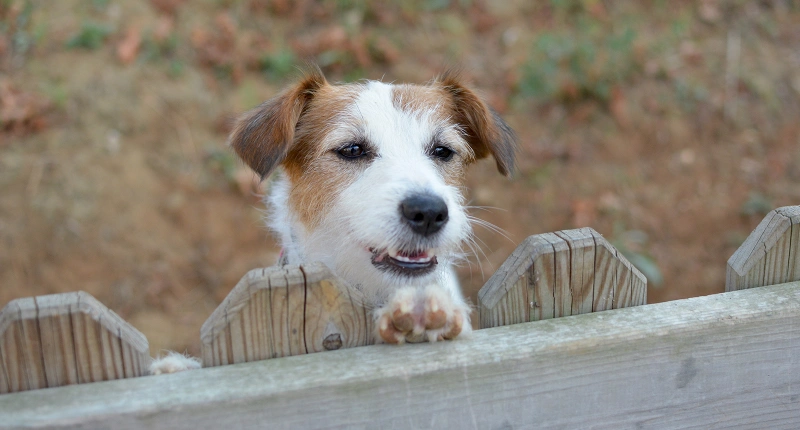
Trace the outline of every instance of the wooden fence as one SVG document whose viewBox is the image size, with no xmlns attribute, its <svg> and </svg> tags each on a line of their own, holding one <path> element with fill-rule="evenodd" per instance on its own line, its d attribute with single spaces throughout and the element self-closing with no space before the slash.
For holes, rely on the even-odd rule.
<svg viewBox="0 0 800 430">
<path fill-rule="evenodd" d="M 119 428 L 200 428 L 232 426 L 291 428 L 352 427 L 541 428 L 680 428 L 685 427 L 798 428 L 800 422 L 800 227 L 800 205 L 773 210 L 729 260 L 726 293 L 647 306 L 644 276 L 601 236 L 589 228 L 531 236 L 521 244 L 479 292 L 479 326 L 470 339 L 402 346 L 370 345 L 373 322 L 358 293 L 319 264 L 258 269 L 247 274 L 201 328 L 205 369 L 140 379 L 149 361 L 145 337 L 84 293 L 15 300 L 0 311 L 0 393 L 0 421 L 0 427 Z"/>
</svg>

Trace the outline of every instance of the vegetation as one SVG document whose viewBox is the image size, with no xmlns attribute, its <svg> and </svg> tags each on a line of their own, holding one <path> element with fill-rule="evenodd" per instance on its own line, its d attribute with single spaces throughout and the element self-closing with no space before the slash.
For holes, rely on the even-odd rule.
<svg viewBox="0 0 800 430">
<path fill-rule="evenodd" d="M 56 1 L 0 0 L 0 243 L 0 305 L 14 297 L 84 289 L 145 331 L 154 349 L 165 347 L 197 353 L 196 332 L 207 315 L 247 270 L 272 264 L 278 252 L 262 227 L 259 197 L 267 188 L 224 145 L 234 117 L 273 95 L 294 78 L 305 61 L 317 62 L 332 82 L 364 78 L 423 83 L 449 65 L 462 66 L 464 76 L 513 127 L 519 137 L 519 168 L 513 181 L 499 177 L 490 163 L 480 163 L 469 174 L 470 202 L 480 217 L 502 228 L 510 240 L 490 230 L 476 229 L 482 250 L 458 271 L 468 293 L 474 295 L 485 279 L 524 237 L 536 233 L 590 225 L 608 237 L 651 279 L 650 302 L 722 291 L 725 261 L 768 209 L 800 201 L 800 131 L 799 2 L 734 0 L 611 2 L 594 0 L 508 1 L 460 0 L 334 1 L 242 0 Z"/>
</svg>

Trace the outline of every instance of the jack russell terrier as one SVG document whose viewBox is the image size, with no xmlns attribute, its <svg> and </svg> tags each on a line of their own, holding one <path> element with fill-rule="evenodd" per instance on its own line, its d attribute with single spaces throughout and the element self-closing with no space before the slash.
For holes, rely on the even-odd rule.
<svg viewBox="0 0 800 430">
<path fill-rule="evenodd" d="M 374 81 L 337 85 L 329 84 L 319 69 L 313 66 L 297 84 L 241 116 L 227 141 L 241 159 L 265 180 L 279 167 L 281 171 L 267 198 L 272 211 L 269 226 L 278 234 L 282 248 L 280 264 L 300 264 L 320 260 L 341 278 L 363 292 L 376 317 L 376 340 L 394 344 L 451 339 L 471 333 L 470 308 L 461 292 L 453 267 L 454 260 L 463 258 L 462 245 L 472 239 L 471 218 L 466 212 L 463 193 L 466 166 L 491 154 L 500 173 L 510 177 L 515 161 L 515 136 L 510 127 L 450 70 L 425 85 L 395 85 Z M 198 360 L 174 353 L 153 362 L 151 370 L 155 375 L 200 367 Z"/>
</svg>

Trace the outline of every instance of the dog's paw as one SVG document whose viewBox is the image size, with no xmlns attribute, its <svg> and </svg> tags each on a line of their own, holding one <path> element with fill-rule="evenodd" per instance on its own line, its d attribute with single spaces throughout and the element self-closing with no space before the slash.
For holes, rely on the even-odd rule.
<svg viewBox="0 0 800 430">
<path fill-rule="evenodd" d="M 151 363 L 149 367 L 149 371 L 151 375 L 155 375 L 175 373 L 187 370 L 194 370 L 202 367 L 199 359 L 197 358 L 171 351 L 169 351 L 165 357 L 156 357 Z"/>
<path fill-rule="evenodd" d="M 397 290 L 385 306 L 376 311 L 378 336 L 384 343 L 399 344 L 407 342 L 413 343 L 427 341 L 450 340 L 471 331 L 468 305 L 457 303 L 447 291 L 436 285 L 427 287 L 418 289 L 409 287 Z"/>
</svg>

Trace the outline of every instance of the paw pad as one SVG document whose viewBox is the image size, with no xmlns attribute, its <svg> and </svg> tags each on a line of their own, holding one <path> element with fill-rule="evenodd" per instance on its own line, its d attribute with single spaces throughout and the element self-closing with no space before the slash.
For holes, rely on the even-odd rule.
<svg viewBox="0 0 800 430">
<path fill-rule="evenodd" d="M 377 329 L 380 339 L 387 343 L 396 344 L 453 339 L 459 335 L 468 321 L 468 308 L 464 305 L 456 304 L 448 292 L 439 287 L 433 286 L 422 289 L 405 288 L 398 290 L 385 306 L 377 311 L 378 318 Z"/>
</svg>

